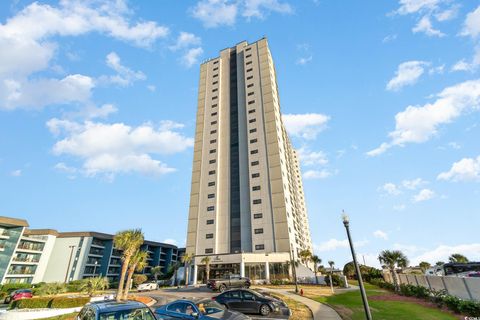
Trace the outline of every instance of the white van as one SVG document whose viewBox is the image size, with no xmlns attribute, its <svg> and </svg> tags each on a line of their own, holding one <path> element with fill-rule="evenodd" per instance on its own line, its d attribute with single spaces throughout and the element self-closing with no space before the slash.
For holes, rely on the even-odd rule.
<svg viewBox="0 0 480 320">
<path fill-rule="evenodd" d="M 159 288 L 158 283 L 154 282 L 147 282 L 149 283 L 144 283 L 139 285 L 137 288 L 137 289 L 139 292 L 143 291 L 147 291 L 158 290 Z"/>
</svg>

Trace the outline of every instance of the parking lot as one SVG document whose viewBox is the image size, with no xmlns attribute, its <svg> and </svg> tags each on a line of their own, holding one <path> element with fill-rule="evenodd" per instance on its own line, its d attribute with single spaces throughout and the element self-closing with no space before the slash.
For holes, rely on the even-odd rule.
<svg viewBox="0 0 480 320">
<path fill-rule="evenodd" d="M 218 292 L 213 292 L 209 289 L 204 286 L 201 286 L 197 288 L 193 287 L 185 288 L 171 288 L 139 293 L 138 295 L 142 295 L 151 297 L 158 302 L 152 307 L 154 309 L 159 306 L 179 299 L 187 299 L 210 298 L 219 294 Z M 288 316 L 285 316 L 278 313 L 271 313 L 270 315 L 264 317 L 260 315 L 248 314 L 252 319 L 270 320 L 271 319 L 288 319 Z"/>
</svg>

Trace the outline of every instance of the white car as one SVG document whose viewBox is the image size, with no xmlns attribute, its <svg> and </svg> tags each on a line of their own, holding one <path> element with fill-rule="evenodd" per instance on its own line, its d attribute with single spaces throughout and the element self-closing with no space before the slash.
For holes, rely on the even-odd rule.
<svg viewBox="0 0 480 320">
<path fill-rule="evenodd" d="M 147 282 L 149 283 L 144 283 L 139 285 L 137 288 L 138 291 L 145 291 L 158 290 L 159 286 L 158 287 L 158 283 L 154 282 Z"/>
</svg>

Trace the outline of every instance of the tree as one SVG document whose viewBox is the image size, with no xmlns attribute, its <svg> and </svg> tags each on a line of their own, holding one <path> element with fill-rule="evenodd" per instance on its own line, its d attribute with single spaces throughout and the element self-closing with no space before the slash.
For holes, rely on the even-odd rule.
<svg viewBox="0 0 480 320">
<path fill-rule="evenodd" d="M 305 249 L 303 250 L 301 250 L 298 255 L 304 265 L 307 266 L 309 261 L 311 260 L 312 254 L 309 250 Z"/>
<path fill-rule="evenodd" d="M 351 279 L 355 278 L 355 267 L 353 261 L 351 261 L 344 265 L 343 272 L 343 273 L 347 278 Z"/>
<path fill-rule="evenodd" d="M 134 274 L 132 278 L 132 282 L 134 286 L 137 286 L 147 281 L 148 279 L 148 277 L 144 274 Z"/>
<path fill-rule="evenodd" d="M 437 266 L 441 266 L 445 263 L 442 261 L 438 261 L 434 264 Z"/>
<path fill-rule="evenodd" d="M 399 289 L 398 283 L 396 275 L 396 268 L 401 267 L 406 267 L 408 264 L 408 260 L 406 256 L 400 251 L 396 250 L 391 251 L 389 250 L 385 250 L 380 253 L 378 258 L 380 263 L 384 265 L 385 267 L 389 269 L 393 279 L 395 289 L 398 291 Z"/>
<path fill-rule="evenodd" d="M 181 259 L 184 264 L 185 270 L 185 286 L 188 286 L 189 280 L 189 266 L 193 259 L 193 254 L 185 253 L 182 257 Z"/>
<path fill-rule="evenodd" d="M 155 266 L 157 267 L 153 267 L 150 271 L 151 275 L 153 276 L 155 281 L 158 281 L 158 278 L 163 274 L 161 270 L 162 270 L 161 266 Z"/>
<path fill-rule="evenodd" d="M 429 269 L 431 266 L 431 264 L 427 262 L 423 261 L 419 263 L 419 266 L 423 273 L 425 273 L 427 269 Z"/>
<path fill-rule="evenodd" d="M 149 255 L 147 251 L 145 251 L 137 250 L 132 256 L 130 260 L 127 279 L 123 295 L 123 299 L 127 300 L 128 296 L 128 293 L 130 289 L 131 285 L 132 277 L 135 271 L 140 272 L 148 265 L 148 257 Z"/>
<path fill-rule="evenodd" d="M 330 272 L 333 273 L 333 269 L 335 262 L 333 261 L 328 261 L 328 263 L 330 267 Z"/>
<path fill-rule="evenodd" d="M 174 262 L 176 263 L 171 263 L 168 268 L 167 273 L 168 274 L 172 273 L 174 276 L 174 286 L 176 286 L 178 285 L 177 280 L 177 274 L 178 270 L 181 266 L 181 262 L 179 261 Z"/>
<path fill-rule="evenodd" d="M 144 241 L 144 236 L 141 229 L 132 229 L 118 232 L 114 237 L 114 244 L 116 249 L 123 250 L 122 257 L 122 262 L 123 260 L 121 271 L 119 283 L 116 297 L 117 301 L 121 300 L 123 296 L 123 289 L 125 280 L 125 276 L 132 256 L 140 247 Z"/>
<path fill-rule="evenodd" d="M 313 255 L 311 258 L 311 259 L 314 264 L 314 272 L 316 284 L 318 284 L 317 271 L 318 273 L 318 266 L 322 261 L 317 255 Z"/>
<path fill-rule="evenodd" d="M 86 292 L 90 295 L 88 296 L 92 296 L 96 293 L 95 292 L 104 290 L 108 289 L 109 285 L 108 279 L 105 277 L 92 277 L 82 280 L 82 284 L 80 285 L 80 289 L 82 292 Z"/>
<path fill-rule="evenodd" d="M 449 262 L 454 263 L 468 263 L 469 261 L 469 259 L 465 256 L 461 254 L 457 253 L 453 254 L 449 257 Z"/>
<path fill-rule="evenodd" d="M 208 284 L 210 270 L 210 266 L 211 258 L 207 256 L 206 255 L 203 259 L 202 257 L 201 263 L 204 263 L 205 265 L 206 281 Z"/>
</svg>

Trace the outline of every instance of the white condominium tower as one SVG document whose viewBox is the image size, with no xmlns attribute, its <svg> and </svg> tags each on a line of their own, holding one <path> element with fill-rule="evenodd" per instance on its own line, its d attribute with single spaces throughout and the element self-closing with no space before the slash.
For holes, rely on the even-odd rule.
<svg viewBox="0 0 480 320">
<path fill-rule="evenodd" d="M 291 254 L 295 260 L 299 252 L 305 249 L 312 251 L 312 247 L 298 156 L 292 146 L 282 121 L 275 69 L 267 40 L 264 38 L 251 44 L 244 41 L 233 47 L 222 50 L 219 57 L 204 62 L 200 68 L 200 75 L 190 202 L 186 253 L 194 255 L 193 283 L 202 281 L 204 277 L 203 257 L 210 256 L 210 279 L 226 274 L 242 274 L 255 280 L 288 279 Z"/>
</svg>

